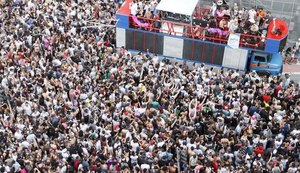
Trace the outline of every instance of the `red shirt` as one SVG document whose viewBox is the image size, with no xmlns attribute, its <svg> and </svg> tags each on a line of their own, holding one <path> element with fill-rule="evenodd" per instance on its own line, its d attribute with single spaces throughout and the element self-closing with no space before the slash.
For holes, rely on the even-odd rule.
<svg viewBox="0 0 300 173">
<path fill-rule="evenodd" d="M 255 152 L 257 155 L 260 154 L 262 155 L 264 152 L 263 146 L 260 146 L 256 148 L 255 151 Z"/>
<path fill-rule="evenodd" d="M 78 170 L 79 165 L 80 163 L 79 159 L 76 159 L 74 162 L 74 169 L 77 170 Z"/>
<path fill-rule="evenodd" d="M 218 170 L 218 163 L 215 161 L 213 161 L 212 166 L 215 172 L 216 171 Z"/>
<path fill-rule="evenodd" d="M 97 166 L 95 165 L 91 165 L 90 168 L 91 171 L 97 171 Z"/>
<path fill-rule="evenodd" d="M 13 53 L 11 52 L 7 52 L 6 55 L 8 57 L 12 57 L 13 55 Z"/>
<path fill-rule="evenodd" d="M 263 94 L 262 99 L 264 102 L 269 102 L 271 99 L 272 98 L 268 95 L 264 95 Z"/>
<path fill-rule="evenodd" d="M 283 88 L 279 85 L 280 86 L 276 86 L 274 93 L 276 97 L 277 96 L 279 91 Z"/>
</svg>

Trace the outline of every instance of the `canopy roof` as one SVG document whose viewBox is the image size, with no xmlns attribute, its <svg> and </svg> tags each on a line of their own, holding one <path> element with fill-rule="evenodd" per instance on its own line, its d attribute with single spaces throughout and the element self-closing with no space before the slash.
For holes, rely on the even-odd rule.
<svg viewBox="0 0 300 173">
<path fill-rule="evenodd" d="M 197 6 L 199 0 L 161 0 L 161 2 L 157 5 L 156 9 L 158 10 L 175 13 L 179 14 L 192 16 L 196 6 Z"/>
</svg>

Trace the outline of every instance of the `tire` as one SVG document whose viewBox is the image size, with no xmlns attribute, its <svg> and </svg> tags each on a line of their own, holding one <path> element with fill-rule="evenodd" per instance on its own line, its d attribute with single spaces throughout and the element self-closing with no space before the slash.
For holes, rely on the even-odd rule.
<svg viewBox="0 0 300 173">
<path fill-rule="evenodd" d="M 270 72 L 263 70 L 255 72 L 261 77 L 264 76 L 269 76 L 272 74 Z"/>
</svg>

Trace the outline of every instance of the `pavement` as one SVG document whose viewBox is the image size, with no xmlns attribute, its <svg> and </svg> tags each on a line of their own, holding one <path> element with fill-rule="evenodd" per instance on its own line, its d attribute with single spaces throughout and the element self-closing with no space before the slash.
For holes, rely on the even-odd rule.
<svg viewBox="0 0 300 173">
<path fill-rule="evenodd" d="M 289 65 L 285 64 L 283 67 L 283 73 L 286 73 L 290 75 L 292 80 L 297 81 L 295 82 L 300 82 L 300 64 L 293 64 Z"/>
<path fill-rule="evenodd" d="M 299 73 L 300 75 L 300 63 L 296 64 L 289 64 L 291 65 L 287 64 L 284 64 L 283 68 L 283 72 L 286 73 Z"/>
</svg>

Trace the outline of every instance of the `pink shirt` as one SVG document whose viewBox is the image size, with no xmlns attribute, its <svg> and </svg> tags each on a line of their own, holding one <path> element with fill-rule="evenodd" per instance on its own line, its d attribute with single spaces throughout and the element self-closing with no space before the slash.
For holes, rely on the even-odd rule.
<svg viewBox="0 0 300 173">
<path fill-rule="evenodd" d="M 27 172 L 25 168 L 21 170 L 20 173 L 27 173 Z"/>
</svg>

